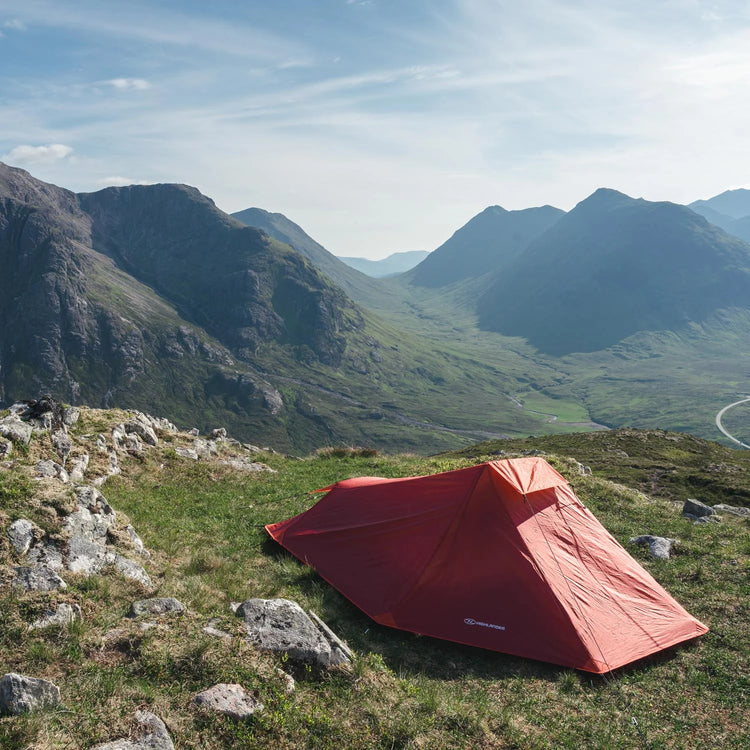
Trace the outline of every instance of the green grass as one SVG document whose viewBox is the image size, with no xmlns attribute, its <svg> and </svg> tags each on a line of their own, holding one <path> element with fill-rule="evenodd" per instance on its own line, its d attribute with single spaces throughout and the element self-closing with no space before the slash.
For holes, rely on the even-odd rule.
<svg viewBox="0 0 750 750">
<path fill-rule="evenodd" d="M 177 622 L 162 617 L 163 628 L 141 631 L 136 623 L 122 619 L 131 601 L 144 595 L 138 586 L 114 576 L 75 580 L 64 594 L 17 595 L 0 588 L 0 663 L 11 669 L 54 679 L 61 687 L 66 709 L 17 719 L 0 719 L 0 744 L 4 749 L 82 747 L 127 735 L 131 715 L 145 706 L 164 718 L 179 748 L 736 748 L 750 743 L 746 715 L 750 684 L 748 585 L 750 527 L 746 521 L 727 516 L 722 524 L 694 526 L 681 517 L 677 503 L 687 489 L 705 480 L 729 493 L 750 493 L 746 456 L 688 436 L 630 431 L 486 443 L 457 453 L 435 456 L 383 455 L 355 448 L 323 450 L 300 461 L 269 453 L 260 457 L 279 472 L 245 476 L 221 466 L 180 460 L 168 445 L 152 450 L 144 461 L 125 460 L 125 474 L 104 486 L 104 494 L 117 511 L 128 516 L 153 554 L 148 568 L 157 582 L 156 596 L 176 595 L 190 610 Z M 603 677 L 389 629 L 373 622 L 316 574 L 270 541 L 262 526 L 303 511 L 319 499 L 311 491 L 344 478 L 361 475 L 399 476 L 431 473 L 469 465 L 502 451 L 518 453 L 542 449 L 601 521 L 685 607 L 712 628 L 706 636 Z M 241 622 L 228 611 L 229 601 L 286 596 L 317 612 L 357 652 L 353 667 L 320 674 L 255 650 L 243 640 Z M 208 716 L 191 707 L 190 696 L 217 682 L 238 682 L 257 693 L 267 709 L 250 723 Z M 24 624 L 50 600 L 61 597 L 81 604 L 85 622 L 71 630 L 26 631 Z M 627 540 L 645 532 L 680 538 L 675 557 L 668 562 L 654 561 Z M 27 488 L 16 475 L 0 474 L 18 512 Z M 201 633 L 209 617 L 218 617 L 232 638 L 217 642 Z M 297 681 L 297 692 L 286 695 L 274 668 L 290 670 Z M 575 459 L 592 465 L 593 476 L 580 476 Z M 719 478 L 705 467 L 725 463 Z M 1 548 L 6 564 L 12 560 L 6 546 Z M 666 472 L 653 484 L 655 469 Z"/>
</svg>

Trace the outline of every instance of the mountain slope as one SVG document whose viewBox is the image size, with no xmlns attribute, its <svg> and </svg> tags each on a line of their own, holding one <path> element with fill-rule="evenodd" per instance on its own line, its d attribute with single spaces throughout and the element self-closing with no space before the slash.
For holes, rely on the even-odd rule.
<svg viewBox="0 0 750 750">
<path fill-rule="evenodd" d="M 705 208 L 734 219 L 750 216 L 750 189 L 739 188 L 741 189 L 728 190 L 718 195 L 708 199 L 695 201 L 687 206 L 700 214 Z"/>
<path fill-rule="evenodd" d="M 681 329 L 691 322 L 701 322 L 717 309 L 750 306 L 750 245 L 724 233 L 684 206 L 635 200 L 615 191 L 600 189 L 577 206 L 535 242 L 495 282 L 479 300 L 480 323 L 485 328 L 525 338 L 542 352 L 555 355 L 602 350 L 637 332 Z"/>
<path fill-rule="evenodd" d="M 556 223 L 565 212 L 550 206 L 514 211 L 508 211 L 498 206 L 492 206 L 487 208 L 454 233 L 454 234 L 404 277 L 413 286 L 433 288 L 447 286 L 461 280 L 499 272 L 522 252 L 529 243 Z"/>
<path fill-rule="evenodd" d="M 373 307 L 382 307 L 382 300 L 390 293 L 376 281 L 348 265 L 328 251 L 311 237 L 298 225 L 280 213 L 272 213 L 259 208 L 249 208 L 242 211 L 233 213 L 232 217 L 246 226 L 254 227 L 261 230 L 273 238 L 292 247 L 304 256 L 319 270 L 339 286 L 355 301 Z"/>
<path fill-rule="evenodd" d="M 374 278 L 381 278 L 406 272 L 422 261 L 429 255 L 429 251 L 406 251 L 394 253 L 380 260 L 373 260 L 357 257 L 340 257 L 346 264 L 365 274 Z"/>
</svg>

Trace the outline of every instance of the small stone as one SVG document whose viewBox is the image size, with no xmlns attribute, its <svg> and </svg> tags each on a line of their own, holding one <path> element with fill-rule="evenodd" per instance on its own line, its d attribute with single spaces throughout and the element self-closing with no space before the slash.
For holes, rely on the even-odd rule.
<svg viewBox="0 0 750 750">
<path fill-rule="evenodd" d="M 138 453 L 142 452 L 143 448 L 143 444 L 138 434 L 134 433 L 128 433 L 125 438 L 124 445 L 125 450 L 128 451 Z"/>
<path fill-rule="evenodd" d="M 125 530 L 133 547 L 140 555 L 148 556 L 148 553 L 140 537 L 132 525 L 126 525 Z"/>
<path fill-rule="evenodd" d="M 51 440 L 54 447 L 63 464 L 64 465 L 72 449 L 73 444 L 71 439 L 63 429 L 59 429 L 52 433 Z"/>
<path fill-rule="evenodd" d="M 96 449 L 100 452 L 107 452 L 107 443 L 106 436 L 102 434 L 98 434 L 95 441 L 95 445 Z M 114 443 L 115 428 L 113 428 L 112 433 Z M 117 443 L 115 447 L 120 447 Z M 124 438 L 124 431 L 123 433 L 123 440 Z"/>
<path fill-rule="evenodd" d="M 197 427 L 193 427 L 188 433 L 189 435 L 198 437 L 197 436 L 201 433 Z"/>
<path fill-rule="evenodd" d="M 715 515 L 716 511 L 711 507 L 695 499 L 687 499 L 683 506 L 682 514 L 693 516 L 697 518 L 707 516 Z"/>
<path fill-rule="evenodd" d="M 226 439 L 227 435 L 227 430 L 224 428 L 216 428 L 211 431 L 210 436 L 212 440 L 220 441 Z"/>
<path fill-rule="evenodd" d="M 66 484 L 69 480 L 69 476 L 65 469 L 59 464 L 50 460 L 42 460 L 37 463 L 37 477 L 48 478 L 56 478 Z"/>
<path fill-rule="evenodd" d="M 13 584 L 16 588 L 20 588 L 25 590 L 48 591 L 67 588 L 67 584 L 52 570 L 47 568 L 39 568 L 33 567 L 19 566 L 14 568 L 15 576 Z"/>
<path fill-rule="evenodd" d="M 63 415 L 63 423 L 68 427 L 73 427 L 78 421 L 80 417 L 80 408 L 73 406 L 69 406 L 71 407 L 66 408 Z"/>
<path fill-rule="evenodd" d="M 149 576 L 145 570 L 140 564 L 116 553 L 114 560 L 114 564 L 117 571 L 126 578 L 137 581 L 147 588 L 151 588 L 153 584 Z"/>
<path fill-rule="evenodd" d="M 28 551 L 34 538 L 34 524 L 25 519 L 18 519 L 9 526 L 7 533 L 8 538 L 15 551 L 20 555 L 25 555 Z"/>
<path fill-rule="evenodd" d="M 644 545 L 648 545 L 649 551 L 653 558 L 669 560 L 672 546 L 678 543 L 677 539 L 666 538 L 650 535 L 643 535 L 641 536 L 632 538 L 629 540 L 631 544 Z"/>
<path fill-rule="evenodd" d="M 166 598 L 154 598 L 136 601 L 132 603 L 128 616 L 133 618 L 141 616 L 145 614 L 159 615 L 164 614 L 181 614 L 185 612 L 185 607 L 180 601 L 172 597 Z"/>
<path fill-rule="evenodd" d="M 78 456 L 73 459 L 70 465 L 69 477 L 72 482 L 83 482 L 86 469 L 88 468 L 90 458 L 88 453 L 84 453 L 80 456 Z"/>
<path fill-rule="evenodd" d="M 175 447 L 175 453 L 181 457 L 196 461 L 200 458 L 198 454 L 193 448 Z"/>
<path fill-rule="evenodd" d="M 155 432 L 148 420 L 144 415 L 139 415 L 125 423 L 124 427 L 126 434 L 136 434 L 143 442 L 152 446 L 156 446 L 159 442 Z"/>
<path fill-rule="evenodd" d="M 217 627 L 222 622 L 217 618 L 211 618 L 207 624 L 203 629 L 203 632 L 213 637 L 223 639 L 231 637 L 231 634 Z"/>
<path fill-rule="evenodd" d="M 135 715 L 136 728 L 131 739 L 121 739 L 94 746 L 89 750 L 174 750 L 174 744 L 163 721 L 151 712 L 138 710 Z"/>
<path fill-rule="evenodd" d="M 296 689 L 296 684 L 294 678 L 283 670 L 279 668 L 275 668 L 275 672 L 281 679 L 284 684 L 284 689 L 285 693 L 290 694 L 294 693 Z"/>
<path fill-rule="evenodd" d="M 53 708 L 61 703 L 60 689 L 53 683 L 42 679 L 22 675 L 15 673 L 6 673 L 0 680 L 0 715 L 12 715 L 16 716 L 33 711 Z"/>
<path fill-rule="evenodd" d="M 193 702 L 199 707 L 227 715 L 235 720 L 250 719 L 255 713 L 263 710 L 263 704 L 258 701 L 256 697 L 249 693 L 240 684 L 228 684 L 222 683 L 214 686 L 198 694 L 193 698 Z"/>
<path fill-rule="evenodd" d="M 13 447 L 13 443 L 3 438 L 0 441 L 0 459 L 4 459 L 9 457 L 12 453 Z"/>
<path fill-rule="evenodd" d="M 717 504 L 713 506 L 714 511 L 735 515 L 741 517 L 750 518 L 750 508 L 747 507 L 735 506 L 724 504 Z"/>
</svg>

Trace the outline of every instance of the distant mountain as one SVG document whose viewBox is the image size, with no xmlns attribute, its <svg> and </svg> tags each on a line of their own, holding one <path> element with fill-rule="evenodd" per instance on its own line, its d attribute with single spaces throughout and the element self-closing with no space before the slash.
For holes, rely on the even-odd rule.
<svg viewBox="0 0 750 750">
<path fill-rule="evenodd" d="M 708 200 L 702 200 L 689 204 L 689 208 L 703 216 L 711 223 L 723 229 L 727 232 L 750 243 L 750 190 L 739 189 L 725 192 L 720 195 Z"/>
<path fill-rule="evenodd" d="M 356 257 L 339 257 L 343 262 L 361 272 L 374 278 L 383 278 L 403 273 L 409 270 L 425 259 L 429 255 L 429 251 L 407 251 L 394 253 L 380 260 L 372 260 Z"/>
<path fill-rule="evenodd" d="M 750 308 L 750 245 L 729 235 L 684 206 L 636 200 L 612 190 L 600 189 L 573 209 L 533 243 L 495 281 L 477 303 L 482 327 L 509 335 L 524 337 L 542 352 L 555 355 L 602 350 L 639 331 L 675 330 L 706 319 L 714 310 L 733 307 Z"/>
<path fill-rule="evenodd" d="M 245 225 L 259 229 L 271 237 L 292 247 L 304 256 L 318 269 L 344 290 L 352 299 L 364 304 L 371 304 L 379 300 L 386 291 L 373 279 L 348 265 L 327 250 L 310 236 L 298 225 L 280 213 L 272 213 L 260 208 L 249 208 L 232 214 L 233 218 Z"/>
<path fill-rule="evenodd" d="M 519 256 L 529 243 L 555 224 L 565 214 L 561 210 L 550 206 L 514 211 L 508 211 L 499 206 L 492 206 L 487 208 L 454 233 L 450 238 L 407 274 L 406 278 L 412 285 L 424 287 L 442 287 L 463 279 L 481 276 L 490 272 L 495 273 L 500 271 Z"/>
<path fill-rule="evenodd" d="M 728 190 L 718 195 L 706 200 L 699 200 L 692 203 L 687 207 L 702 213 L 702 209 L 706 208 L 728 217 L 735 219 L 750 216 L 750 189 L 739 188 L 741 189 Z"/>
</svg>

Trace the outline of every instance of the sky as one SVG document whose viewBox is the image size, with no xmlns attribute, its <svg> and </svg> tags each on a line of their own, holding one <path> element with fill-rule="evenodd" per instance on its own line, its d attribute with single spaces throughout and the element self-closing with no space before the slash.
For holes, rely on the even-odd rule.
<svg viewBox="0 0 750 750">
<path fill-rule="evenodd" d="M 739 0 L 523 0 L 181 0 L 0 0 L 0 161 L 26 169 L 35 177 L 80 192 L 133 183 L 179 182 L 194 185 L 228 213 L 254 206 L 285 214 L 335 255 L 380 258 L 397 251 L 434 249 L 483 208 L 496 204 L 510 210 L 548 204 L 567 210 L 602 186 L 637 197 L 686 203 L 750 183 L 750 4 Z"/>
</svg>

